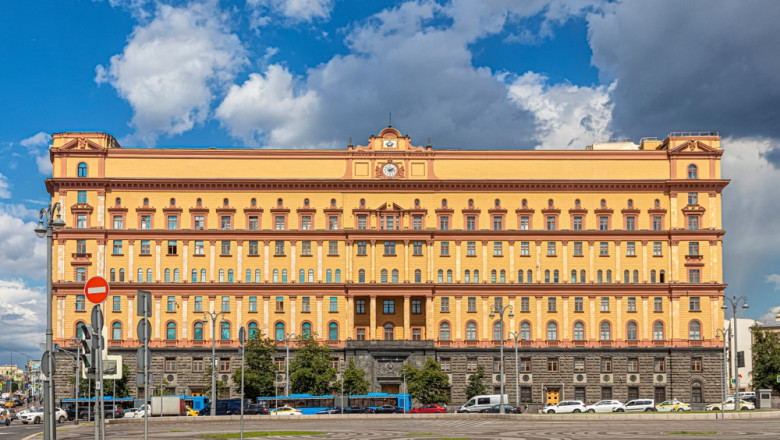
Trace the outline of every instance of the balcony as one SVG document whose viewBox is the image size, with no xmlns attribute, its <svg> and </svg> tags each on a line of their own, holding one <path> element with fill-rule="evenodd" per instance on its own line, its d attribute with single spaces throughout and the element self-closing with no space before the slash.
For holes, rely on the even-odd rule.
<svg viewBox="0 0 780 440">
<path fill-rule="evenodd" d="M 205 341 L 203 340 L 191 340 L 190 342 L 193 347 L 201 347 L 205 346 Z"/>
<path fill-rule="evenodd" d="M 467 340 L 462 343 L 466 346 L 468 346 L 475 347 L 479 345 L 479 341 L 475 340 Z"/>
<path fill-rule="evenodd" d="M 529 347 L 533 345 L 533 342 L 530 340 L 523 340 L 519 341 L 519 343 L 520 346 Z"/>
<path fill-rule="evenodd" d="M 439 346 L 450 346 L 452 345 L 452 341 L 450 340 L 439 340 L 437 341 Z"/>
<path fill-rule="evenodd" d="M 175 347 L 178 345 L 178 341 L 176 340 L 165 340 L 164 342 L 164 346 L 169 347 Z"/>
<path fill-rule="evenodd" d="M 601 347 L 609 347 L 613 345 L 613 341 L 609 340 L 601 340 L 600 339 L 599 344 Z"/>
<path fill-rule="evenodd" d="M 548 347 L 555 347 L 559 346 L 559 342 L 561 341 L 555 340 L 548 340 L 547 339 L 546 344 Z"/>
</svg>

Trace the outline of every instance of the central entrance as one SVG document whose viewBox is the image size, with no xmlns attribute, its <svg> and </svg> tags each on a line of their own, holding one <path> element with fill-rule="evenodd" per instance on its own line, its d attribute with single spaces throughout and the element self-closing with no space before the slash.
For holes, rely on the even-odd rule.
<svg viewBox="0 0 780 440">
<path fill-rule="evenodd" d="M 546 393 L 546 403 L 552 405 L 559 403 L 560 395 L 560 389 L 558 388 L 547 388 Z"/>
<path fill-rule="evenodd" d="M 390 384 L 382 384 L 381 387 L 381 392 L 391 394 L 399 394 L 400 385 Z"/>
</svg>

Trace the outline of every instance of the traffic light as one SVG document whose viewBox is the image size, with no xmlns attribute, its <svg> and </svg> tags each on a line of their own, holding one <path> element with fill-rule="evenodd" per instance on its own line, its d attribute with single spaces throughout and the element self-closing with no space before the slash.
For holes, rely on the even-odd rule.
<svg viewBox="0 0 780 440">
<path fill-rule="evenodd" d="M 737 354 L 737 366 L 738 368 L 742 368 L 746 366 L 745 365 L 744 351 L 738 351 Z"/>
<path fill-rule="evenodd" d="M 81 349 L 80 357 L 82 362 L 85 367 L 87 374 L 94 374 L 96 366 L 96 354 L 97 350 L 94 349 L 94 344 L 95 342 L 91 336 L 92 332 L 91 326 L 87 325 L 83 323 L 79 323 L 77 333 L 79 333 L 81 338 L 79 342 Z"/>
</svg>

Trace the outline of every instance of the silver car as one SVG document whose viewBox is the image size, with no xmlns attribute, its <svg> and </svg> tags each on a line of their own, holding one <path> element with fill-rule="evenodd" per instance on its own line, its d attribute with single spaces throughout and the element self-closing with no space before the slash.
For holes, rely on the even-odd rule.
<svg viewBox="0 0 780 440">
<path fill-rule="evenodd" d="M 602 400 L 592 405 L 588 405 L 586 411 L 589 413 L 600 413 L 621 412 L 625 412 L 626 408 L 624 404 L 617 400 Z"/>
<path fill-rule="evenodd" d="M 648 412 L 653 411 L 657 411 L 654 403 L 654 399 L 637 399 L 629 401 L 625 405 L 625 411 L 643 411 Z"/>
</svg>

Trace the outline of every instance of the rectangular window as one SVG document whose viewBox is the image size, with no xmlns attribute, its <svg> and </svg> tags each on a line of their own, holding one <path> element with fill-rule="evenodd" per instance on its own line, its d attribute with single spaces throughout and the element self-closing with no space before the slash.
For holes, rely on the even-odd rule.
<svg viewBox="0 0 780 440">
<path fill-rule="evenodd" d="M 500 359 L 494 359 L 493 362 L 493 373 L 500 373 L 501 369 L 501 363 Z"/>
<path fill-rule="evenodd" d="M 365 241 L 358 241 L 357 244 L 357 255 L 367 255 L 367 242 Z"/>
<path fill-rule="evenodd" d="M 178 216 L 176 215 L 170 215 L 167 217 L 168 225 L 168 229 L 171 230 L 177 230 L 178 228 Z"/>
<path fill-rule="evenodd" d="M 599 255 L 602 256 L 609 256 L 609 249 L 608 242 L 600 242 L 599 245 Z"/>
<path fill-rule="evenodd" d="M 530 387 L 521 387 L 520 390 L 520 403 L 525 403 L 523 404 L 532 403 L 532 388 Z"/>
<path fill-rule="evenodd" d="M 174 312 L 176 309 L 176 304 L 175 297 L 173 296 L 168 296 L 167 299 L 167 309 L 165 309 L 169 312 Z"/>
<path fill-rule="evenodd" d="M 662 402 L 666 400 L 666 387 L 660 386 L 662 387 L 655 387 L 654 392 L 654 396 L 655 402 Z"/>
<path fill-rule="evenodd" d="M 689 242 L 689 245 L 688 254 L 692 256 L 698 256 L 699 254 L 699 243 L 697 242 Z"/>
<path fill-rule="evenodd" d="M 366 329 L 364 328 L 357 328 L 356 330 L 356 334 L 357 340 L 362 341 L 366 340 Z"/>
<path fill-rule="evenodd" d="M 530 220 L 531 219 L 527 216 L 521 216 L 520 219 L 520 230 L 529 230 Z"/>
<path fill-rule="evenodd" d="M 336 241 L 329 241 L 328 246 L 328 255 L 333 256 L 339 255 L 338 254 L 338 242 Z"/>
<path fill-rule="evenodd" d="M 605 231 L 608 230 L 609 220 L 610 219 L 606 216 L 599 216 L 598 221 L 599 219 L 599 230 Z"/>
<path fill-rule="evenodd" d="M 574 311 L 577 312 L 582 312 L 584 311 L 583 304 L 583 297 L 575 297 L 574 304 Z"/>
<path fill-rule="evenodd" d="M 440 371 L 442 372 L 449 373 L 451 370 L 451 363 L 449 359 L 440 359 Z"/>
<path fill-rule="evenodd" d="M 196 296 L 194 297 L 194 301 L 193 310 L 196 312 L 202 312 L 203 310 L 203 306 L 202 297 L 200 296 Z"/>
<path fill-rule="evenodd" d="M 699 228 L 699 217 L 697 216 L 688 216 L 688 229 L 691 230 L 698 230 Z"/>
<path fill-rule="evenodd" d="M 604 400 L 610 400 L 613 398 L 612 387 L 602 387 L 601 399 Z"/>
<path fill-rule="evenodd" d="M 636 256 L 636 249 L 635 242 L 627 242 L 626 245 L 626 255 L 629 256 Z"/>
<path fill-rule="evenodd" d="M 627 361 L 627 372 L 630 373 L 638 373 L 639 371 L 639 363 L 637 358 L 628 358 Z"/>
<path fill-rule="evenodd" d="M 424 255 L 423 254 L 423 242 L 421 241 L 414 241 L 413 244 L 413 255 L 420 256 Z"/>
<path fill-rule="evenodd" d="M 556 243 L 554 242 L 547 242 L 547 256 L 555 256 L 556 254 Z"/>
<path fill-rule="evenodd" d="M 248 220 L 248 229 L 251 230 L 258 230 L 259 228 L 259 221 L 257 216 L 250 216 Z"/>
<path fill-rule="evenodd" d="M 365 314 L 366 312 L 366 301 L 367 300 L 359 299 L 355 301 L 355 313 L 358 314 Z"/>
<path fill-rule="evenodd" d="M 151 229 L 151 216 L 147 215 L 142 215 L 141 218 L 141 228 L 142 230 L 146 230 Z"/>
<path fill-rule="evenodd" d="M 440 255 L 443 256 L 448 256 L 450 255 L 449 248 L 449 243 L 448 241 L 444 241 L 440 243 L 441 251 Z"/>
<path fill-rule="evenodd" d="M 475 229 L 476 217 L 474 216 L 467 216 L 466 219 L 466 230 L 470 231 L 474 231 Z"/>
<path fill-rule="evenodd" d="M 654 242 L 653 245 L 653 256 L 662 256 L 662 242 Z"/>
<path fill-rule="evenodd" d="M 85 215 L 78 215 L 77 218 L 77 228 L 81 229 L 85 229 L 87 226 L 87 216 Z"/>
<path fill-rule="evenodd" d="M 384 244 L 384 255 L 388 256 L 395 255 L 396 255 L 396 250 L 395 252 L 396 244 L 394 241 L 385 241 Z"/>
<path fill-rule="evenodd" d="M 258 311 L 257 304 L 257 297 L 255 296 L 250 296 L 249 299 L 248 306 L 249 312 L 256 312 Z M 308 298 L 304 298 L 305 300 Z"/>
<path fill-rule="evenodd" d="M 121 312 L 121 297 L 119 296 L 113 296 L 112 305 L 112 311 L 117 312 Z"/>
<path fill-rule="evenodd" d="M 697 385 L 694 385 L 691 389 L 691 403 L 703 403 L 703 394 L 701 386 Z"/>
<path fill-rule="evenodd" d="M 634 297 L 628 297 L 627 300 L 627 311 L 630 312 L 636 312 L 636 298 Z"/>
<path fill-rule="evenodd" d="M 687 204 L 690 205 L 698 205 L 698 193 L 692 192 L 693 193 L 688 193 L 687 200 Z"/>
<path fill-rule="evenodd" d="M 607 297 L 602 297 L 601 300 L 600 306 L 600 310 L 603 312 L 609 312 L 609 298 Z"/>
<path fill-rule="evenodd" d="M 310 256 L 312 255 L 311 246 L 311 241 L 302 241 L 301 244 L 301 255 L 306 256 Z"/>
<path fill-rule="evenodd" d="M 493 230 L 497 231 L 501 231 L 503 228 L 503 218 L 500 216 L 493 216 Z"/>
<path fill-rule="evenodd" d="M 275 306 L 275 311 L 278 312 L 283 312 L 284 310 L 284 298 L 282 297 L 276 297 Z"/>
<path fill-rule="evenodd" d="M 466 368 L 467 372 L 472 373 L 476 372 L 478 368 L 477 358 L 467 358 L 466 363 Z"/>
<path fill-rule="evenodd" d="M 448 313 L 449 311 L 449 298 L 447 297 L 442 297 L 441 300 L 441 309 L 440 311 L 444 313 Z"/>
<path fill-rule="evenodd" d="M 175 372 L 176 370 L 176 359 L 166 358 L 165 360 L 165 364 L 164 368 L 165 372 Z"/>
<path fill-rule="evenodd" d="M 700 281 L 700 270 L 698 269 L 689 269 L 688 274 L 689 272 L 688 281 L 690 283 L 699 283 Z"/>
<path fill-rule="evenodd" d="M 574 358 L 574 372 L 577 373 L 584 373 L 585 371 L 585 358 Z"/>
<path fill-rule="evenodd" d="M 660 297 L 655 297 L 654 300 L 654 312 L 662 312 L 663 310 L 663 299 Z"/>
<path fill-rule="evenodd" d="M 612 359 L 610 358 L 605 357 L 600 359 L 600 368 L 601 373 L 611 373 L 612 371 Z"/>
<path fill-rule="evenodd" d="M 338 304 L 337 297 L 330 297 L 329 306 L 329 312 L 338 312 Z"/>
<path fill-rule="evenodd" d="M 494 242 L 493 256 L 502 256 L 503 254 L 503 249 L 502 242 Z"/>
<path fill-rule="evenodd" d="M 178 250 L 177 241 L 170 241 L 169 239 L 168 244 L 167 255 L 176 255 L 178 254 Z"/>
<path fill-rule="evenodd" d="M 530 246 L 529 242 L 521 242 L 520 251 L 520 255 L 523 256 L 529 256 L 530 254 Z"/>
<path fill-rule="evenodd" d="M 552 297 L 549 297 L 548 300 L 548 312 L 556 312 L 556 298 Z"/>
<path fill-rule="evenodd" d="M 632 231 L 635 230 L 635 224 L 636 222 L 635 217 L 631 216 L 627 217 L 626 218 L 626 230 Z"/>
<path fill-rule="evenodd" d="M 634 400 L 639 399 L 639 387 L 628 387 L 628 396 L 627 400 Z"/>
<path fill-rule="evenodd" d="M 653 216 L 652 220 L 653 230 L 658 231 L 662 230 L 662 217 L 660 216 Z"/>
<path fill-rule="evenodd" d="M 559 363 L 558 358 L 548 358 L 547 361 L 547 371 L 550 372 L 557 372 L 559 369 Z"/>
<path fill-rule="evenodd" d="M 573 229 L 576 230 L 582 230 L 582 216 L 575 216 L 573 219 Z"/>
<path fill-rule="evenodd" d="M 394 309 L 395 310 L 394 306 L 395 304 L 394 300 L 383 300 L 383 313 L 387 315 L 388 314 L 393 314 L 395 313 Z"/>
<path fill-rule="evenodd" d="M 285 246 L 284 241 L 275 241 L 275 250 L 274 254 L 279 256 L 283 256 L 285 253 Z"/>
<path fill-rule="evenodd" d="M 582 242 L 574 242 L 573 253 L 574 256 L 583 256 L 583 247 Z"/>
<path fill-rule="evenodd" d="M 476 242 L 470 241 L 468 242 L 467 243 L 467 256 L 476 256 Z"/>
<path fill-rule="evenodd" d="M 259 245 L 258 241 L 249 241 L 248 254 L 251 255 L 259 255 Z"/>
<path fill-rule="evenodd" d="M 202 230 L 206 227 L 205 226 L 204 216 L 195 216 L 194 219 L 194 229 L 197 230 Z"/>
<path fill-rule="evenodd" d="M 228 358 L 223 358 L 219 360 L 219 372 L 224 372 L 222 373 L 230 372 L 230 359 Z"/>
<path fill-rule="evenodd" d="M 143 255 L 151 255 L 151 248 L 150 241 L 148 240 L 143 240 L 141 241 L 140 254 Z"/>
<path fill-rule="evenodd" d="M 76 245 L 76 253 L 81 254 L 85 254 L 86 252 L 86 240 L 80 239 L 78 239 Z"/>
<path fill-rule="evenodd" d="M 367 217 L 364 215 L 360 215 L 357 217 L 358 221 L 358 229 L 361 230 L 366 230 L 367 228 Z"/>
<path fill-rule="evenodd" d="M 275 216 L 274 224 L 276 230 L 284 230 L 285 228 L 285 217 L 283 216 Z"/>
<path fill-rule="evenodd" d="M 421 300 L 417 299 L 412 299 L 411 302 L 411 313 L 414 314 L 421 314 Z"/>
<path fill-rule="evenodd" d="M 474 313 L 477 311 L 476 308 L 476 297 L 468 297 L 467 300 L 467 312 L 471 312 Z"/>
<path fill-rule="evenodd" d="M 221 311 L 228 312 L 230 311 L 230 297 L 228 296 L 223 296 L 221 300 Z"/>
<path fill-rule="evenodd" d="M 694 372 L 702 372 L 703 370 L 702 358 L 700 357 L 692 357 L 691 360 L 691 371 Z"/>
<path fill-rule="evenodd" d="M 86 191 L 78 191 L 77 194 L 77 203 L 80 204 L 86 204 L 87 202 L 87 195 Z"/>
<path fill-rule="evenodd" d="M 521 358 L 519 362 L 519 371 L 522 372 L 531 372 L 532 370 L 532 362 L 531 358 Z"/>
<path fill-rule="evenodd" d="M 530 306 L 529 304 L 530 302 L 528 297 L 521 297 L 521 312 L 529 312 L 530 310 Z"/>
<path fill-rule="evenodd" d="M 85 311 L 85 295 L 77 295 L 75 305 L 76 311 Z"/>
<path fill-rule="evenodd" d="M 575 387 L 574 395 L 574 399 L 577 400 L 584 402 L 586 401 L 586 388 L 584 387 Z"/>
<path fill-rule="evenodd" d="M 700 298 L 698 297 L 690 297 L 689 300 L 689 311 L 700 311 Z"/>
<path fill-rule="evenodd" d="M 338 216 L 329 216 L 328 219 L 328 229 L 331 230 L 335 230 L 339 229 Z"/>
<path fill-rule="evenodd" d="M 556 217 L 554 216 L 547 216 L 546 221 L 546 229 L 549 231 L 554 231 L 556 228 Z"/>
<path fill-rule="evenodd" d="M 308 313 L 311 311 L 310 308 L 310 298 L 308 297 L 302 297 L 301 311 L 304 313 Z"/>
<path fill-rule="evenodd" d="M 205 255 L 204 250 L 204 241 L 197 240 L 196 242 L 195 240 L 194 251 L 194 255 Z"/>
<path fill-rule="evenodd" d="M 440 230 L 449 230 L 449 217 L 447 216 L 441 216 L 439 220 L 440 226 Z"/>
<path fill-rule="evenodd" d="M 231 255 L 231 242 L 229 241 L 221 241 L 221 255 Z"/>
<path fill-rule="evenodd" d="M 422 216 L 418 215 L 414 215 L 416 216 L 413 216 L 413 229 L 416 230 L 422 230 Z"/>
<path fill-rule="evenodd" d="M 114 217 L 113 215 L 113 228 L 119 230 L 123 229 L 123 217 L 119 215 L 115 215 Z"/>
<path fill-rule="evenodd" d="M 301 222 L 300 229 L 303 230 L 311 230 L 312 228 L 312 217 L 310 216 L 301 216 Z"/>
<path fill-rule="evenodd" d="M 654 361 L 654 372 L 657 373 L 661 373 L 665 372 L 665 359 L 663 358 L 655 358 Z"/>
<path fill-rule="evenodd" d="M 204 361 L 201 359 L 193 359 L 192 364 L 192 370 L 193 372 L 202 373 L 204 370 Z"/>
</svg>

